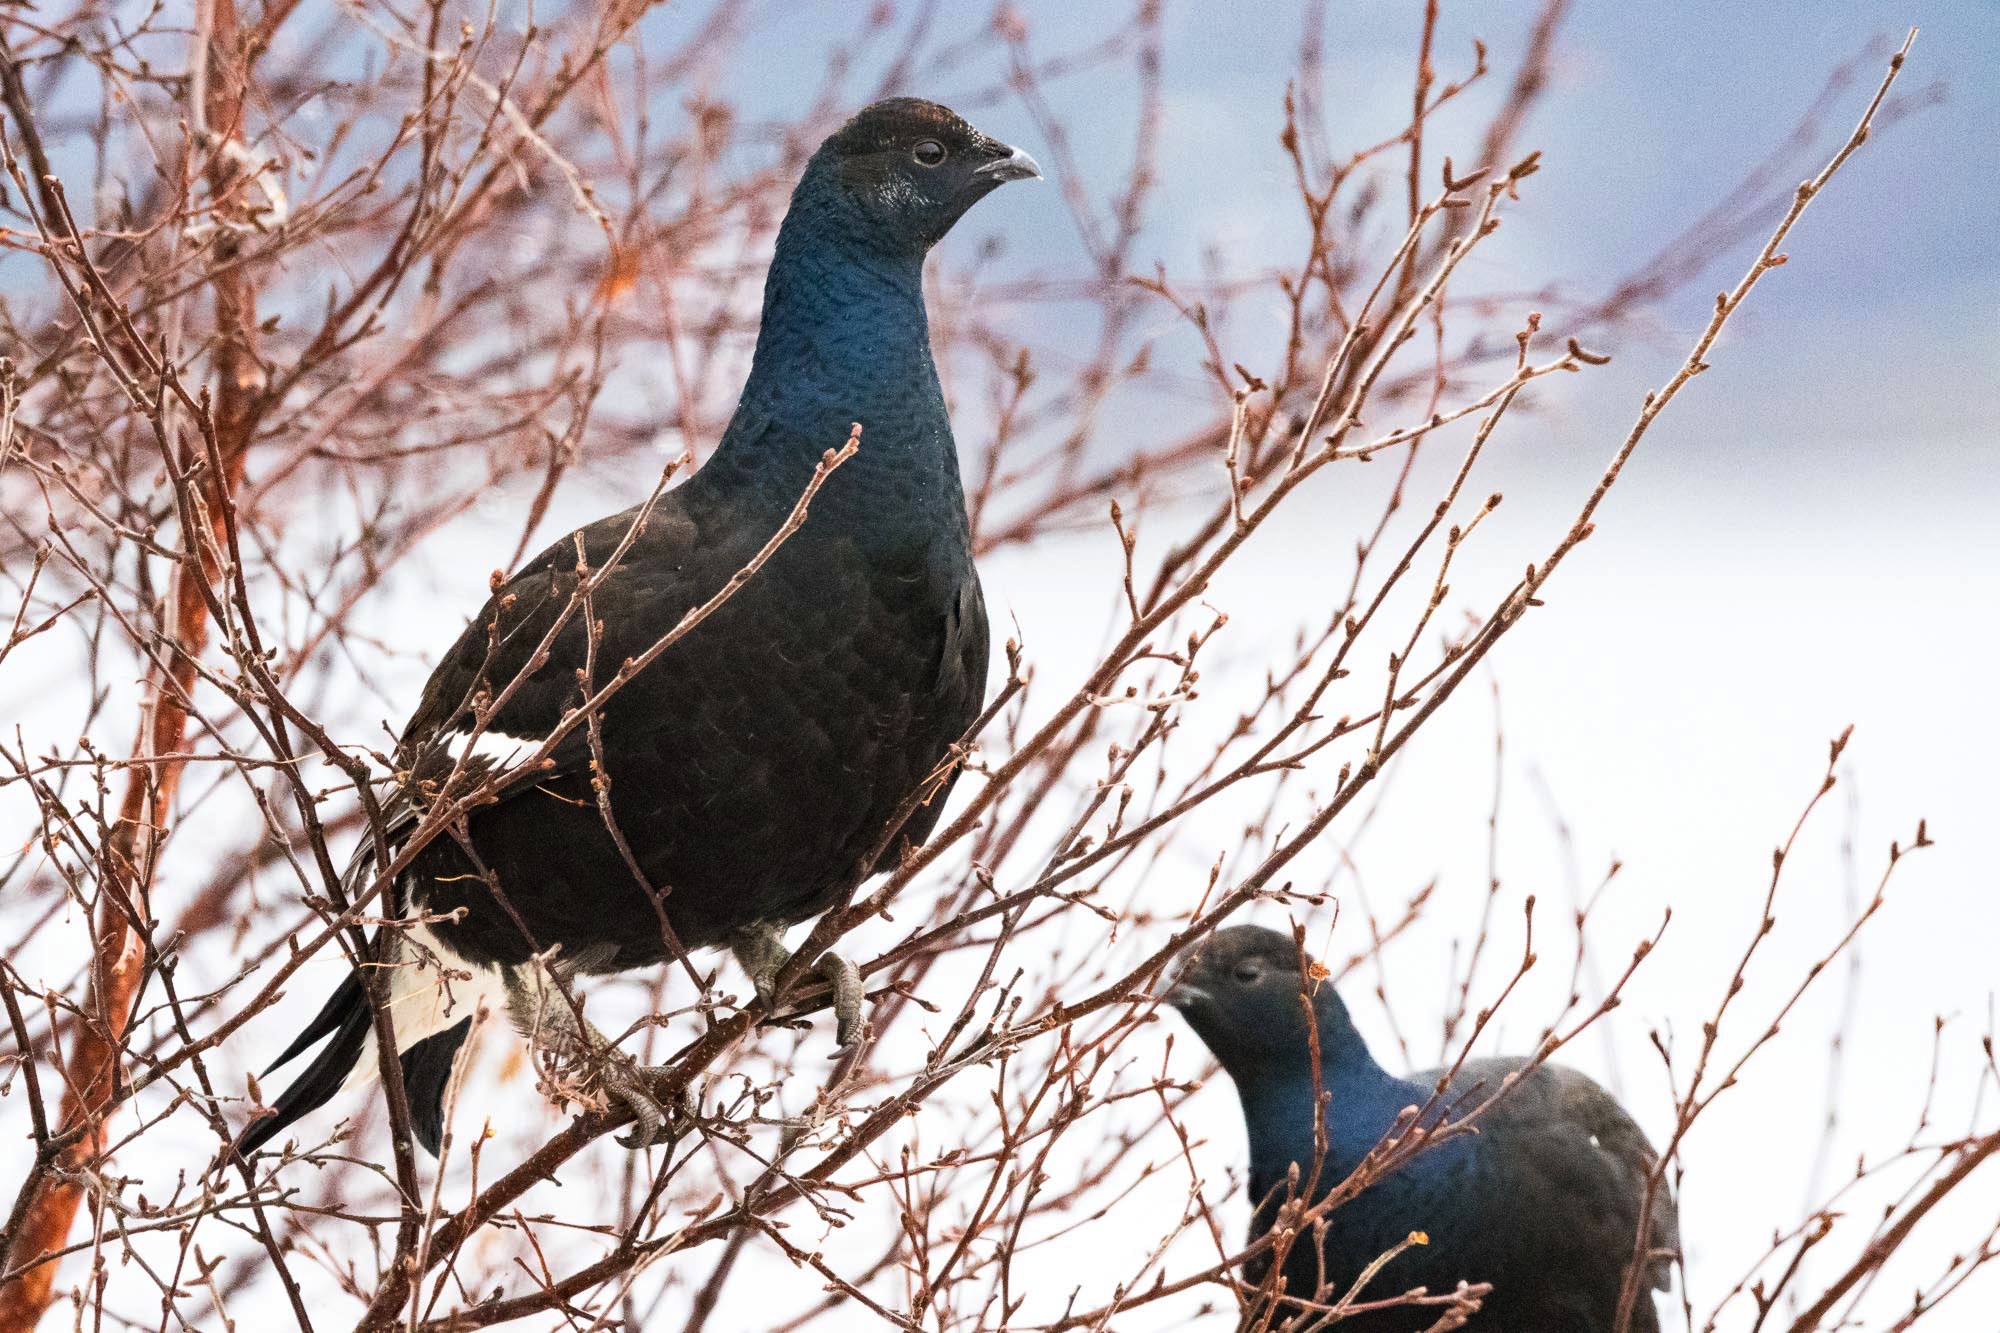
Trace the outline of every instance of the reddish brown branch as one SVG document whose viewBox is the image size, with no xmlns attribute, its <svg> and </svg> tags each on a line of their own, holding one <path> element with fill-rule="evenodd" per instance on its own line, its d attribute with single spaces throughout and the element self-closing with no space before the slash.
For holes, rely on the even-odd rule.
<svg viewBox="0 0 2000 1333">
<path fill-rule="evenodd" d="M 240 485 L 259 407 L 262 376 L 255 357 L 255 290 L 244 266 L 224 264 L 213 281 L 217 344 L 213 420 L 196 422 L 169 453 L 168 467 L 192 482 L 208 526 L 186 531 L 171 586 L 166 669 L 149 680 L 116 824 L 103 846 L 97 869 L 100 890 L 83 1020 L 74 1026 L 63 1062 L 64 1084 L 58 1126 L 84 1134 L 50 1157 L 45 1149 L 32 1169 L 18 1222 L 0 1247 L 7 1271 L 21 1274 L 0 1289 L 0 1330 L 32 1329 L 52 1301 L 56 1264 L 33 1259 L 62 1249 L 84 1197 L 86 1173 L 100 1166 L 107 1144 L 105 1117 L 121 1081 L 124 1039 L 146 969 L 153 874 L 186 763 L 180 753 L 189 718 L 188 702 L 209 636 L 208 591 L 226 576 L 219 554 L 228 544 L 228 514 Z M 200 108 L 217 148 L 209 152 L 205 173 L 213 197 L 224 202 L 234 189 L 240 172 L 222 145 L 242 145 L 243 93 L 250 69 L 240 53 L 234 0 L 208 0 L 208 46 L 195 56 L 208 67 L 206 95 Z M 84 242 L 56 196 L 73 259 L 87 264 Z M 10 54 L 6 72 L 10 103 L 19 82 Z M 166 398 L 165 380 L 154 382 L 156 402 Z M 20 125 L 31 125 L 24 106 L 14 106 Z M 220 471 L 208 466 L 210 448 L 222 464 Z M 100 344 L 107 363 L 120 354 Z"/>
</svg>

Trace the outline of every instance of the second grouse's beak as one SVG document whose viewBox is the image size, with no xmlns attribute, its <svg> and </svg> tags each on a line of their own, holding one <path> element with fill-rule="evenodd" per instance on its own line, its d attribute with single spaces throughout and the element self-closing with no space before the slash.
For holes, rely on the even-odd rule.
<svg viewBox="0 0 2000 1333">
<path fill-rule="evenodd" d="M 998 182 L 1043 178 L 1038 165 L 1030 155 L 1018 148 L 1010 148 L 1008 156 L 998 158 L 978 167 L 974 175 Z"/>
<path fill-rule="evenodd" d="M 1189 961 L 1182 964 L 1174 975 L 1163 999 L 1168 1005 L 1183 1011 L 1212 1001 L 1213 996 L 1198 984 L 1200 973 L 1198 961 Z"/>
</svg>

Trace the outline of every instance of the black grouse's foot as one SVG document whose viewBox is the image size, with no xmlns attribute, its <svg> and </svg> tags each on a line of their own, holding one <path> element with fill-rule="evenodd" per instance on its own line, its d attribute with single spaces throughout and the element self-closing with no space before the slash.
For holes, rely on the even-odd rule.
<svg viewBox="0 0 2000 1333">
<path fill-rule="evenodd" d="M 732 952 L 749 975 L 758 998 L 768 1011 L 775 1007 L 777 979 L 793 955 L 785 948 L 781 929 L 773 923 L 761 923 L 736 933 L 731 942 Z M 857 965 L 830 951 L 822 953 L 812 971 L 832 988 L 832 1005 L 836 1019 L 836 1042 L 839 1052 L 851 1049 L 864 1034 L 863 1005 L 865 990 Z"/>
<path fill-rule="evenodd" d="M 667 1066 L 641 1066 L 580 1015 L 570 999 L 554 982 L 567 982 L 599 960 L 586 952 L 565 960 L 552 951 L 522 967 L 508 970 L 505 979 L 510 1014 L 516 1027 L 532 1046 L 547 1048 L 557 1063 L 583 1076 L 612 1105 L 627 1108 L 635 1117 L 636 1129 L 618 1139 L 621 1144 L 636 1151 L 677 1137 L 668 1127 L 671 1120 L 686 1120 L 685 1089 L 667 1083 L 673 1071 Z"/>
<path fill-rule="evenodd" d="M 633 1131 L 617 1137 L 618 1144 L 634 1151 L 671 1144 L 678 1135 L 674 1122 L 688 1119 L 684 1086 L 673 1086 L 669 1079 L 674 1072 L 669 1066 L 640 1066 L 626 1060 L 613 1058 L 605 1061 L 598 1071 L 598 1083 L 608 1100 L 631 1111 L 636 1122 Z"/>
<path fill-rule="evenodd" d="M 858 966 L 849 959 L 831 952 L 823 952 L 814 970 L 832 987 L 832 1002 L 836 1020 L 836 1042 L 838 1050 L 843 1052 L 853 1048 L 865 1034 L 863 1007 L 866 993 Z"/>
</svg>

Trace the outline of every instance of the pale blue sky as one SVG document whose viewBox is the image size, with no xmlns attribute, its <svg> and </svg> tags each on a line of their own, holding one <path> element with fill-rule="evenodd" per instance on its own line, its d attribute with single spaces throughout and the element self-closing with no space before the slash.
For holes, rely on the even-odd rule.
<svg viewBox="0 0 2000 1333">
<path fill-rule="evenodd" d="M 2000 373 L 2000 250 L 1991 245 L 2000 184 L 1990 165 L 2000 144 L 2000 5 L 1990 0 L 1668 4 L 1581 0 L 1572 8 L 1550 89 L 1519 143 L 1544 150 L 1543 169 L 1469 276 L 1491 286 L 1602 288 L 1697 218 L 1785 135 L 1839 65 L 1863 55 L 1817 140 L 1829 151 L 1859 112 L 1893 43 L 1914 23 L 1922 29 L 1900 92 L 1914 98 L 1941 84 L 1944 98 L 1876 136 L 1794 234 L 1794 266 L 1768 280 L 1728 334 L 1716 373 L 1681 405 L 1639 465 L 1660 475 L 1634 505 L 1804 506 L 1830 521 L 1986 527 L 1983 508 L 2000 496 L 1990 448 L 2000 430 L 1992 384 Z M 1192 277 L 1207 245 L 1241 256 L 1287 253 L 1298 228 L 1288 171 L 1275 145 L 1283 85 L 1297 65 L 1298 7 L 1166 6 L 1162 172 L 1134 258 Z M 1751 247 L 1736 245 L 1664 309 L 1649 336 L 1626 342 L 1614 367 L 1565 393 L 1536 468 L 1595 467 L 1595 441 L 1675 364 L 1717 289 L 1735 280 Z M 1403 124 L 1419 5 L 1382 1 L 1328 6 L 1326 98 L 1337 146 L 1369 143 Z M 714 78 L 750 110 L 782 119 L 804 111 L 818 88 L 828 46 L 852 31 L 854 6 L 787 6 L 767 9 Z M 1128 69 L 1121 67 L 1048 85 L 1050 103 L 1071 125 L 1080 170 L 1106 189 L 1123 177 L 1134 98 Z M 1005 238 L 1002 272 L 1077 273 L 1083 257 L 1060 207 L 1019 192 L 985 206 L 961 231 Z M 1514 67 L 1532 5 L 1446 4 L 1436 57 L 1443 78 L 1467 68 L 1473 34 L 1486 38 L 1502 75 Z M 1018 5 L 1039 53 L 1080 45 L 1117 29 L 1129 7 L 1026 2 Z M 1497 77 L 1434 123 L 1433 151 L 1469 154 L 1472 132 L 1505 84 Z M 1026 113 L 1004 98 L 972 112 L 983 128 L 1041 151 Z M 992 83 L 998 60 L 970 61 L 924 92 L 945 98 Z M 988 11 L 945 7 L 936 30 L 941 44 L 979 30 Z M 659 38 L 698 21 L 707 10 L 678 7 L 647 19 Z M 865 98 L 882 62 L 863 52 L 846 87 Z M 1253 310 L 1237 312 L 1235 348 L 1263 346 Z M 1059 338 L 1047 325 L 1021 330 L 1030 343 Z"/>
</svg>

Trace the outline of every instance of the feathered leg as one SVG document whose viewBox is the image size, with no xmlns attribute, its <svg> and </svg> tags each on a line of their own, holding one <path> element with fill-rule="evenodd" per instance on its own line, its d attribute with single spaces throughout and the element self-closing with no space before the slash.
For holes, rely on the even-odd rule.
<svg viewBox="0 0 2000 1333">
<path fill-rule="evenodd" d="M 730 950 L 748 973 L 760 1002 L 770 1009 L 774 1005 L 776 980 L 793 955 L 784 945 L 782 928 L 772 923 L 760 923 L 736 933 L 730 939 Z M 836 1043 L 842 1051 L 851 1048 L 863 1033 L 863 1005 L 866 993 L 858 967 L 848 960 L 829 951 L 821 954 L 812 971 L 832 987 L 832 1004 L 836 1018 Z"/>
<path fill-rule="evenodd" d="M 506 972 L 508 1010 L 518 1030 L 530 1043 L 547 1045 L 586 1068 L 607 1097 L 630 1110 L 637 1122 L 632 1133 L 618 1137 L 619 1144 L 638 1151 L 673 1138 L 667 1127 L 674 1118 L 685 1118 L 680 1102 L 684 1089 L 670 1099 L 663 1096 L 659 1087 L 672 1071 L 667 1066 L 641 1066 L 578 1014 L 572 1002 L 552 980 L 551 974 L 565 985 L 578 973 L 590 970 L 591 956 L 582 954 L 572 960 L 538 959 Z"/>
</svg>

